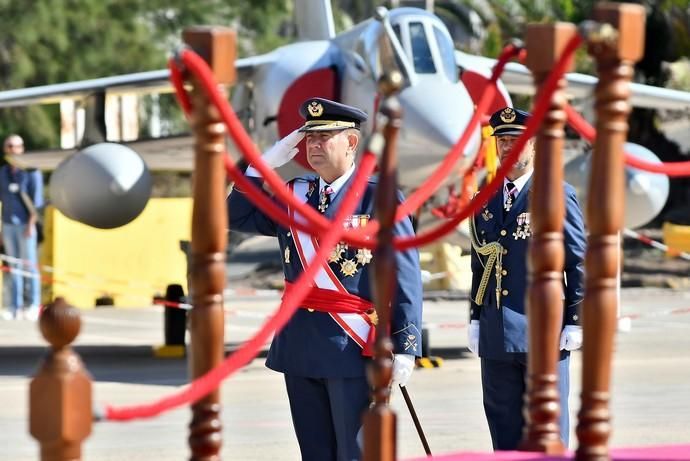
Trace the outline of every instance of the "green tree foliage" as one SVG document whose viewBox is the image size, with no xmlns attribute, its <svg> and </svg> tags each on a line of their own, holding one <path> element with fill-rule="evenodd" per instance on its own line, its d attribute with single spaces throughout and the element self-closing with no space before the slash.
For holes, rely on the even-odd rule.
<svg viewBox="0 0 690 461">
<path fill-rule="evenodd" d="M 164 68 L 169 50 L 179 43 L 181 31 L 186 26 L 200 24 L 229 25 L 236 29 L 240 38 L 240 53 L 264 51 L 287 39 L 280 36 L 281 24 L 289 19 L 288 0 L 203 0 L 191 2 L 186 0 L 34 0 L 27 2 L 16 0 L 0 0 L 0 90 L 20 88 Z M 58 142 L 59 113 L 57 108 L 52 106 L 35 107 L 0 110 L 0 134 L 18 132 L 23 135 L 29 147 L 55 146 Z"/>
</svg>

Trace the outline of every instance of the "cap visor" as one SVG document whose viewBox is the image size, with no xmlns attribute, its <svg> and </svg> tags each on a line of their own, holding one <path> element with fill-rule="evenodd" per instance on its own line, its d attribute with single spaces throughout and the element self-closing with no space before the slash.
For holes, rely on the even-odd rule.
<svg viewBox="0 0 690 461">
<path fill-rule="evenodd" d="M 491 135 L 494 136 L 519 136 L 524 133 L 525 130 L 512 129 L 509 129 L 505 130 L 496 131 Z"/>
<path fill-rule="evenodd" d="M 355 127 L 348 127 L 332 124 L 334 125 L 318 125 L 304 126 L 298 130 L 301 132 L 324 131 L 339 131 L 352 128 L 359 129 Z"/>
</svg>

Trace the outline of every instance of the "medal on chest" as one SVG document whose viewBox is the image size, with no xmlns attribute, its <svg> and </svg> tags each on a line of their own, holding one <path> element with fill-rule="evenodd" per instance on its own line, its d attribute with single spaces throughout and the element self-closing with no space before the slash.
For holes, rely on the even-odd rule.
<svg viewBox="0 0 690 461">
<path fill-rule="evenodd" d="M 372 253 L 369 249 L 361 248 L 357 249 L 353 258 L 351 254 L 348 254 L 349 246 L 343 242 L 339 242 L 334 247 L 328 259 L 329 263 L 337 264 L 342 275 L 346 277 L 352 277 L 366 265 L 370 263 L 373 257 Z M 343 225 L 345 229 L 357 228 L 366 226 L 371 215 L 352 215 L 345 220 Z"/>
<path fill-rule="evenodd" d="M 526 212 L 517 216 L 517 226 L 516 230 L 512 234 L 515 240 L 522 239 L 526 239 L 531 236 L 530 219 L 530 213 Z"/>
</svg>

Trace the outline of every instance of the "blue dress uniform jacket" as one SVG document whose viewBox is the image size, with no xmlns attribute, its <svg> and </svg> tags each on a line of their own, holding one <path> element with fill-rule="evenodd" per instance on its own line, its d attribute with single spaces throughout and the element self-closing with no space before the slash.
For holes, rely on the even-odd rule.
<svg viewBox="0 0 690 461">
<path fill-rule="evenodd" d="M 364 376 L 367 359 L 362 356 L 362 350 L 327 313 L 299 308 L 283 329 L 273 339 L 267 359 L 267 366 L 274 370 L 295 376 L 314 378 L 347 378 Z M 395 353 L 404 353 L 419 356 L 421 352 L 422 287 L 418 252 L 414 249 L 396 253 L 397 273 L 397 291 L 392 305 L 391 334 Z M 291 231 L 270 219 L 251 203 L 243 191 L 234 189 L 227 200 L 231 230 L 278 237 L 282 256 L 287 251 L 292 257 L 282 259 L 286 281 L 294 283 L 303 271 Z M 368 300 L 372 299 L 370 280 L 371 264 L 358 265 L 358 271 L 350 276 L 343 274 L 339 264 L 329 263 L 347 292 Z M 371 178 L 353 215 L 373 215 L 376 178 Z M 332 200 L 325 213 L 326 217 L 332 219 L 353 179 L 353 174 Z M 316 208 L 318 199 L 318 178 L 309 177 L 292 180 L 313 182 L 312 192 L 306 200 L 311 207 Z M 395 235 L 414 235 L 410 219 L 406 218 L 397 223 L 394 229 Z M 349 247 L 343 254 L 343 258 L 355 259 L 357 249 Z M 256 178 L 250 178 L 260 186 L 262 181 Z"/>
<path fill-rule="evenodd" d="M 504 218 L 502 193 L 495 194 L 486 205 L 474 218 L 476 233 L 480 245 L 498 241 L 503 246 L 500 295 L 500 309 L 497 305 L 497 279 L 493 272 L 489 277 L 482 303 L 476 303 L 480 281 L 487 258 L 472 251 L 472 282 L 470 319 L 480 321 L 479 356 L 491 359 L 508 359 L 512 353 L 526 353 L 528 340 L 526 310 L 527 280 L 528 273 L 527 262 L 528 235 L 519 233 L 529 229 L 528 198 L 532 177 L 523 188 Z M 582 214 L 576 198 L 575 190 L 564 182 L 566 217 L 563 228 L 565 252 L 564 275 L 564 325 L 575 325 L 579 323 L 579 310 L 584 294 L 584 267 L 583 262 L 586 243 Z"/>
<path fill-rule="evenodd" d="M 528 200 L 532 178 L 530 178 L 504 216 L 503 193 L 496 193 L 474 218 L 475 242 L 480 246 L 498 242 L 502 246 L 501 267 L 490 269 L 483 295 L 481 300 L 481 281 L 489 256 L 478 254 L 474 247 L 471 256 L 473 274 L 470 313 L 471 319 L 480 321 L 478 354 L 481 358 L 483 401 L 494 449 L 501 450 L 517 449 L 525 423 L 522 409 L 527 367 L 528 328 L 526 313 L 526 299 L 528 282 L 527 253 L 530 235 Z M 579 310 L 584 294 L 584 272 L 583 261 L 586 243 L 582 216 L 573 187 L 564 183 L 566 214 L 563 230 L 565 252 L 563 298 L 563 323 L 573 325 L 579 322 Z M 558 366 L 561 415 L 560 422 L 561 438 L 567 447 L 569 432 L 568 396 L 569 392 L 569 351 L 562 350 Z M 500 273 L 500 288 L 497 277 Z"/>
</svg>

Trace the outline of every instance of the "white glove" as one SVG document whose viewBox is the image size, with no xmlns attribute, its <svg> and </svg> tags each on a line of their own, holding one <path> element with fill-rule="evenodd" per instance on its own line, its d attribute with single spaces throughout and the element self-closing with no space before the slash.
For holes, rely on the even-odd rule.
<svg viewBox="0 0 690 461">
<path fill-rule="evenodd" d="M 400 385 L 405 386 L 411 376 L 413 370 L 415 365 L 415 356 L 408 354 L 395 354 L 394 357 L 393 366 L 392 387 L 396 388 Z"/>
<path fill-rule="evenodd" d="M 582 346 L 583 336 L 582 327 L 577 325 L 566 325 L 562 331 L 560 338 L 560 350 L 566 349 L 564 350 L 572 351 L 578 349 Z"/>
<path fill-rule="evenodd" d="M 295 146 L 304 138 L 305 134 L 297 129 L 291 133 L 278 141 L 262 155 L 262 160 L 266 162 L 273 169 L 277 168 L 285 164 L 293 158 L 298 152 L 298 150 Z M 250 166 L 245 173 L 247 176 L 256 177 L 260 177 L 260 174 L 254 167 Z"/>
<path fill-rule="evenodd" d="M 479 320 L 471 320 L 468 330 L 468 347 L 471 352 L 478 356 L 479 342 L 479 338 L 480 324 Z"/>
</svg>

